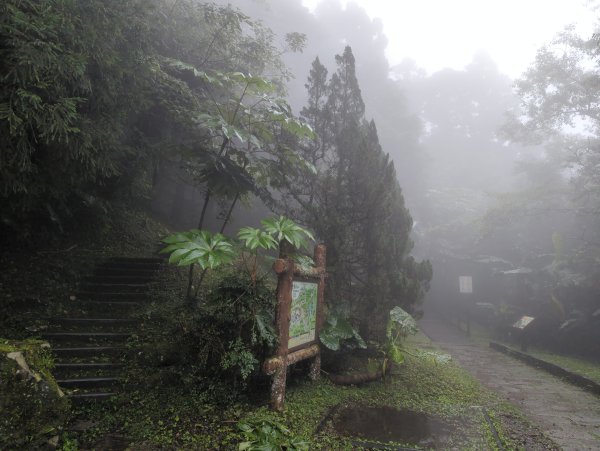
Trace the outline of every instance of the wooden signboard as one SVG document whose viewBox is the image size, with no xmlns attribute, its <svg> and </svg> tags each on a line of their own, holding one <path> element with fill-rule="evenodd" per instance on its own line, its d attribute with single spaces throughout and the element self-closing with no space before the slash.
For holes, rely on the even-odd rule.
<svg viewBox="0 0 600 451">
<path fill-rule="evenodd" d="M 280 246 L 280 252 L 279 259 L 275 261 L 273 268 L 278 276 L 276 324 L 279 340 L 276 355 L 266 361 L 263 366 L 264 372 L 273 377 L 271 389 L 271 408 L 278 411 L 283 409 L 285 394 L 287 367 L 304 359 L 312 359 L 310 370 L 310 377 L 315 380 L 320 376 L 320 358 L 319 333 L 323 324 L 323 302 L 326 271 L 325 267 L 326 249 L 321 243 L 314 248 L 314 257 L 315 267 L 307 268 L 296 266 L 292 258 L 294 251 L 293 247 L 286 241 L 281 241 Z"/>
</svg>

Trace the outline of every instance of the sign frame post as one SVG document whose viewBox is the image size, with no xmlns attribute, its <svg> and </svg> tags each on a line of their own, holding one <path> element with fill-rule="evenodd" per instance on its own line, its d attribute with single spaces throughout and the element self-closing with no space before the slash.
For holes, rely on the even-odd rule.
<svg viewBox="0 0 600 451">
<path fill-rule="evenodd" d="M 292 257 L 296 249 L 288 242 L 284 240 L 280 243 L 279 258 L 273 263 L 273 268 L 278 277 L 277 291 L 276 330 L 278 334 L 279 342 L 274 356 L 263 363 L 263 371 L 272 377 L 270 406 L 274 411 L 282 411 L 284 406 L 287 372 L 288 366 L 305 359 L 312 359 L 309 372 L 310 379 L 317 380 L 320 376 L 321 362 L 319 339 L 319 334 L 322 328 L 324 319 L 323 314 L 325 281 L 326 275 L 326 248 L 324 244 L 318 244 L 314 249 L 314 267 L 306 268 L 295 265 Z M 293 341 L 294 345 L 290 349 L 290 325 L 293 307 L 301 313 L 294 316 L 303 319 L 303 325 L 298 326 L 303 333 Z M 293 306 L 294 300 L 298 301 L 298 306 Z M 313 298 L 316 293 L 316 306 Z M 313 290 L 312 284 L 317 285 Z"/>
</svg>

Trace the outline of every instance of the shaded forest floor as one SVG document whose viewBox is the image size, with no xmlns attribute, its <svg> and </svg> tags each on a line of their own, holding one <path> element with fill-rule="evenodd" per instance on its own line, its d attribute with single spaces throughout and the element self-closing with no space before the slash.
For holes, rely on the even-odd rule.
<svg viewBox="0 0 600 451">
<path fill-rule="evenodd" d="M 541 370 L 536 369 L 491 349 L 479 341 L 466 338 L 463 332 L 455 327 L 435 318 L 427 318 L 421 321 L 421 326 L 434 343 L 452 355 L 458 364 L 479 380 L 483 385 L 522 410 L 524 414 L 536 424 L 544 434 L 556 442 L 563 450 L 574 450 L 597 449 L 600 444 L 600 404 L 597 397 Z"/>
</svg>

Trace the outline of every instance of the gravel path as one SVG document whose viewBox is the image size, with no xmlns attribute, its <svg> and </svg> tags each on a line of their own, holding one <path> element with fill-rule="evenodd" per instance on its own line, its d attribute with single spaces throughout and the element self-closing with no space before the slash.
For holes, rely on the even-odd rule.
<svg viewBox="0 0 600 451">
<path fill-rule="evenodd" d="M 462 332 L 453 326 L 433 318 L 424 318 L 420 323 L 421 329 L 436 345 L 452 355 L 454 360 L 487 387 L 521 408 L 525 415 L 564 450 L 600 450 L 600 398 L 565 382 L 543 371 L 536 369 L 489 348 L 476 345 L 464 336 Z"/>
</svg>

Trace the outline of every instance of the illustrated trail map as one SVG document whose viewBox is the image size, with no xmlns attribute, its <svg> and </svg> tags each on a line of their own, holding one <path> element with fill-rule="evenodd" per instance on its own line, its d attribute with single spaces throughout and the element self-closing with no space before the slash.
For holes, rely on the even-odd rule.
<svg viewBox="0 0 600 451">
<path fill-rule="evenodd" d="M 288 348 L 290 349 L 315 340 L 316 319 L 317 299 L 317 283 L 293 281 L 292 292 L 291 317 L 290 322 Z"/>
</svg>

